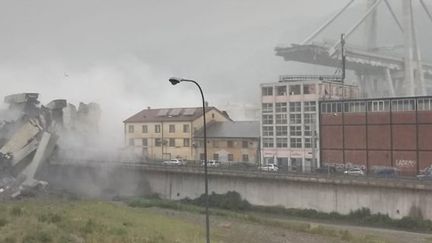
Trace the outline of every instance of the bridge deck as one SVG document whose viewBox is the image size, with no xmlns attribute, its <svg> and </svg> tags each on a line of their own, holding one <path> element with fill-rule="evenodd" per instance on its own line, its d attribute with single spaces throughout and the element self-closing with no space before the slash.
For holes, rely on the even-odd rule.
<svg viewBox="0 0 432 243">
<path fill-rule="evenodd" d="M 403 58 L 359 50 L 352 48 L 346 48 L 346 68 L 351 70 L 360 71 L 367 70 L 372 73 L 375 73 L 379 75 L 383 74 L 383 68 L 387 68 L 393 71 L 398 71 L 403 70 L 404 64 Z M 338 67 L 341 65 L 337 56 L 330 56 L 328 47 L 314 44 L 309 44 L 307 45 L 293 45 L 289 47 L 276 47 L 275 50 L 277 56 L 281 56 L 287 61 L 296 61 L 310 64 L 314 64 L 323 66 Z M 423 63 L 423 67 L 426 79 L 432 79 L 432 64 L 428 63 Z"/>
</svg>

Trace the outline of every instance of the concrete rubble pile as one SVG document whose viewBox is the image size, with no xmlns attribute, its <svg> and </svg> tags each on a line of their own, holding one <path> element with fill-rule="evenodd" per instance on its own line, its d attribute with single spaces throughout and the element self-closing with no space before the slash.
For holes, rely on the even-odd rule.
<svg viewBox="0 0 432 243">
<path fill-rule="evenodd" d="M 7 110 L 0 111 L 0 199 L 16 198 L 24 193 L 22 192 L 35 191 L 46 186 L 46 182 L 35 179 L 36 173 L 43 163 L 49 160 L 55 152 L 58 144 L 61 139 L 69 134 L 82 134 L 83 138 L 90 131 L 94 131 L 97 127 L 100 115 L 100 109 L 98 105 L 94 103 L 87 104 L 81 103 L 78 109 L 72 104 L 68 104 L 65 99 L 60 99 L 54 100 L 44 106 L 38 100 L 39 94 L 35 93 L 23 93 L 10 95 L 5 97 L 4 102 L 9 106 Z"/>
</svg>

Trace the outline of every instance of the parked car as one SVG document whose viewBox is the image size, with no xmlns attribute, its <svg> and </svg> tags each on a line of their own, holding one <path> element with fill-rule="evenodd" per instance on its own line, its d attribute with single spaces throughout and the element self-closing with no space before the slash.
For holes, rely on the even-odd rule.
<svg viewBox="0 0 432 243">
<path fill-rule="evenodd" d="M 207 162 L 207 166 L 210 167 L 219 167 L 221 164 L 221 162 L 216 160 L 208 160 Z M 201 164 L 203 167 L 205 163 L 203 159 Z"/>
<path fill-rule="evenodd" d="M 183 160 L 177 159 L 170 159 L 172 160 L 167 160 L 162 162 L 162 164 L 167 165 L 176 165 L 180 166 L 181 165 L 185 165 L 185 162 Z"/>
<path fill-rule="evenodd" d="M 333 174 L 337 172 L 335 167 L 333 166 L 324 165 L 320 167 L 315 169 L 315 172 L 320 173 L 324 173 Z"/>
<path fill-rule="evenodd" d="M 278 171 L 278 169 L 277 165 L 273 164 L 266 164 L 268 165 L 263 165 L 258 167 L 259 170 L 266 171 Z"/>
<path fill-rule="evenodd" d="M 394 168 L 384 168 L 386 169 L 382 169 L 375 171 L 375 175 L 377 176 L 384 177 L 394 177 L 399 176 L 399 170 L 398 170 Z"/>
<path fill-rule="evenodd" d="M 358 168 L 350 168 L 352 169 L 345 170 L 344 173 L 346 175 L 364 176 L 365 175 L 362 169 Z"/>
<path fill-rule="evenodd" d="M 428 173 L 430 174 L 421 174 L 416 176 L 418 180 L 432 180 L 432 174 Z"/>
</svg>

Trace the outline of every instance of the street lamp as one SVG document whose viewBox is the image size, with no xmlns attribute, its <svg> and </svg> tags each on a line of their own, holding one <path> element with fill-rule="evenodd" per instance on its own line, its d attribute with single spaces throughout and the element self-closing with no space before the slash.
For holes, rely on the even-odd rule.
<svg viewBox="0 0 432 243">
<path fill-rule="evenodd" d="M 210 243 L 210 235 L 209 218 L 209 204 L 208 187 L 208 183 L 207 162 L 207 139 L 206 130 L 205 101 L 204 97 L 203 92 L 200 86 L 196 81 L 192 80 L 174 77 L 170 77 L 169 80 L 173 86 L 181 82 L 190 82 L 195 84 L 199 89 L 201 94 L 202 100 L 203 119 L 204 137 L 204 163 L 205 191 L 205 204 L 206 226 L 206 243 Z"/>
</svg>

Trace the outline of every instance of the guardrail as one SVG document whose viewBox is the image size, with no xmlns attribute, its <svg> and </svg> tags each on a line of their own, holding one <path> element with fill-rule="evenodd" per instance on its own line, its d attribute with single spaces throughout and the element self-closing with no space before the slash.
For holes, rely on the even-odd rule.
<svg viewBox="0 0 432 243">
<path fill-rule="evenodd" d="M 312 80 L 329 81 L 342 82 L 342 77 L 339 75 L 281 75 L 279 76 L 279 80 L 280 82 L 287 81 L 305 81 Z"/>
<path fill-rule="evenodd" d="M 230 175 L 234 176 L 257 177 L 262 177 L 278 179 L 285 178 L 310 178 L 314 179 L 351 180 L 368 182 L 369 181 L 380 182 L 409 183 L 418 183 L 432 185 L 432 180 L 424 180 L 420 181 L 415 177 L 401 176 L 383 177 L 385 176 L 368 175 L 362 176 L 346 175 L 342 173 L 329 173 L 307 172 L 299 172 L 280 169 L 277 171 L 272 171 L 262 170 L 255 166 L 246 166 L 234 163 L 232 164 L 226 164 L 215 167 L 208 167 L 209 174 Z M 129 162 L 125 161 L 119 162 L 108 161 L 110 162 L 93 161 L 71 160 L 60 162 L 50 162 L 56 165 L 68 165 L 113 167 L 122 166 L 120 167 L 141 168 L 151 170 L 160 170 L 187 173 L 204 173 L 204 167 L 195 163 L 196 164 L 176 165 L 167 165 L 160 162 Z"/>
</svg>

